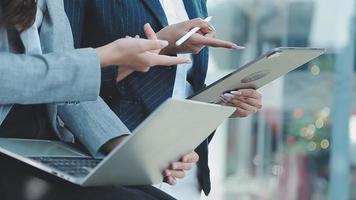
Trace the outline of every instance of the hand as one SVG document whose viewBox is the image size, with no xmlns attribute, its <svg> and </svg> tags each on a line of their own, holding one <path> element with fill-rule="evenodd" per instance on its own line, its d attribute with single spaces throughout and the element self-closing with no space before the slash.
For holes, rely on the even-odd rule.
<svg viewBox="0 0 356 200">
<path fill-rule="evenodd" d="M 236 107 L 236 110 L 232 117 L 246 117 L 250 115 L 255 113 L 262 108 L 262 97 L 260 93 L 253 89 L 240 89 L 242 90 L 233 91 L 229 93 L 223 94 L 221 97 L 222 102 L 221 103 L 222 105 L 226 105 Z"/>
<path fill-rule="evenodd" d="M 231 49 L 240 49 L 242 48 L 233 43 L 213 38 L 217 33 L 211 29 L 209 23 L 199 18 L 195 19 L 176 24 L 168 26 L 159 31 L 157 34 L 158 39 L 165 40 L 169 42 L 169 46 L 168 46 L 161 51 L 161 54 L 170 55 L 175 55 L 179 53 L 191 53 L 196 54 L 200 52 L 205 46 L 226 48 Z M 200 31 L 192 36 L 185 42 L 181 46 L 176 46 L 176 41 L 180 39 L 184 35 L 195 27 L 201 27 Z"/>
<path fill-rule="evenodd" d="M 163 173 L 165 182 L 171 185 L 175 185 L 177 183 L 177 179 L 181 179 L 185 177 L 185 171 L 187 171 L 191 169 L 196 162 L 198 162 L 199 158 L 199 155 L 195 152 L 194 151 L 190 153 L 183 156 L 180 161 L 171 163 L 171 164 L 168 169 L 166 169 Z"/>
<path fill-rule="evenodd" d="M 128 138 L 128 137 L 126 134 L 125 136 L 121 136 L 113 139 L 109 141 L 102 146 L 101 151 L 105 153 L 106 154 L 108 154 L 120 144 Z"/>
<path fill-rule="evenodd" d="M 135 71 L 147 72 L 150 67 L 159 65 L 168 66 L 179 64 L 187 63 L 192 62 L 188 59 L 169 56 L 158 55 L 155 53 L 149 52 L 151 51 L 160 50 L 168 45 L 168 41 L 158 40 L 150 40 L 135 38 L 124 38 L 115 41 L 109 44 L 102 47 L 97 48 L 98 55 L 100 59 L 101 65 L 103 67 L 112 65 L 125 66 L 130 68 Z"/>
<path fill-rule="evenodd" d="M 116 81 L 119 82 L 128 76 L 135 71 L 132 67 L 128 66 L 119 66 L 118 69 L 118 75 Z M 158 41 L 156 34 L 152 28 L 149 23 L 148 23 L 144 25 L 144 29 L 147 39 L 152 40 Z M 151 50 L 150 52 L 155 54 L 158 55 L 161 50 L 162 49 L 157 49 L 155 50 Z M 135 38 L 139 38 L 138 34 L 137 36 L 136 34 Z M 127 36 L 126 38 L 132 38 L 128 36 Z"/>
</svg>

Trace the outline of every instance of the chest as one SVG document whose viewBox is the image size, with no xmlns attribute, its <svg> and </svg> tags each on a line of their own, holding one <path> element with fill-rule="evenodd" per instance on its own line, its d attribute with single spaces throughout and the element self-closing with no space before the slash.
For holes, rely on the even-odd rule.
<svg viewBox="0 0 356 200">
<path fill-rule="evenodd" d="M 169 0 L 160 0 L 160 3 L 165 13 L 168 23 L 168 24 L 172 24 L 179 23 L 190 19 L 187 12 L 183 1 L 181 0 L 173 0 L 175 1 Z"/>
<path fill-rule="evenodd" d="M 129 35 L 133 36 L 137 34 L 144 37 L 143 26 L 146 23 L 150 23 L 154 30 L 158 31 L 168 24 L 176 23 L 198 17 L 204 18 L 206 14 L 205 13 L 206 7 L 203 0 L 145 0 L 122 0 L 110 1 L 94 0 L 88 5 L 91 15 L 87 17 L 86 21 L 92 22 L 91 26 L 96 27 L 96 34 L 104 36 L 111 41 Z M 87 27 L 87 29 L 91 29 L 91 27 Z"/>
</svg>

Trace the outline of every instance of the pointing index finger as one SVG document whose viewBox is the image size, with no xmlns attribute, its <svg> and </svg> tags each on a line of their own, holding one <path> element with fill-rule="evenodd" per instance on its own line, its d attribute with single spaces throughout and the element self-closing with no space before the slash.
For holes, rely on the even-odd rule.
<svg viewBox="0 0 356 200">
<path fill-rule="evenodd" d="M 245 48 L 237 45 L 237 44 L 230 42 L 222 40 L 209 37 L 203 36 L 199 34 L 195 34 L 194 41 L 195 39 L 195 43 L 201 44 L 201 45 L 213 47 L 224 48 L 240 50 L 244 49 Z"/>
</svg>

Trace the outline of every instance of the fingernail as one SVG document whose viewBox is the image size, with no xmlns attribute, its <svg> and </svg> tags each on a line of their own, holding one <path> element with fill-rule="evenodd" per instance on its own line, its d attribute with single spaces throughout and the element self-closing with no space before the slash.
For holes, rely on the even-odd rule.
<svg viewBox="0 0 356 200">
<path fill-rule="evenodd" d="M 235 45 L 234 44 L 231 48 L 231 49 L 238 50 L 244 50 L 245 48 L 246 47 Z"/>
<path fill-rule="evenodd" d="M 167 47 L 169 44 L 169 42 L 165 40 L 160 40 L 159 42 L 161 47 Z"/>
<path fill-rule="evenodd" d="M 228 93 L 224 93 L 226 94 L 223 94 L 223 98 L 227 100 L 228 101 L 229 101 L 235 96 L 233 95 Z"/>
<path fill-rule="evenodd" d="M 239 95 L 237 96 L 242 95 L 242 92 L 240 91 L 231 91 L 230 93 L 235 95 Z"/>
<path fill-rule="evenodd" d="M 220 98 L 224 103 L 228 103 L 228 101 L 222 96 L 220 96 Z"/>
<path fill-rule="evenodd" d="M 230 103 L 231 99 L 231 98 L 226 96 L 222 96 L 223 100 L 224 99 L 226 103 Z"/>
</svg>

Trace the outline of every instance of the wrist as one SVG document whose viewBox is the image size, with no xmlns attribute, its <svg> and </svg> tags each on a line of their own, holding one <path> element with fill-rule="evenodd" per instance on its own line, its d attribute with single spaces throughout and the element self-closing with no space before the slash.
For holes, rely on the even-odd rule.
<svg viewBox="0 0 356 200">
<path fill-rule="evenodd" d="M 106 47 L 107 46 L 103 46 L 101 47 L 100 47 L 96 49 L 100 62 L 101 67 L 109 66 L 111 63 L 109 58 L 107 54 Z"/>
<path fill-rule="evenodd" d="M 118 62 L 115 61 L 115 57 L 112 56 L 114 51 L 114 49 L 111 44 L 100 47 L 96 49 L 100 60 L 100 64 L 102 68 L 113 65 L 118 65 Z M 118 57 L 118 54 L 117 53 L 114 54 L 117 54 L 116 57 Z"/>
</svg>

